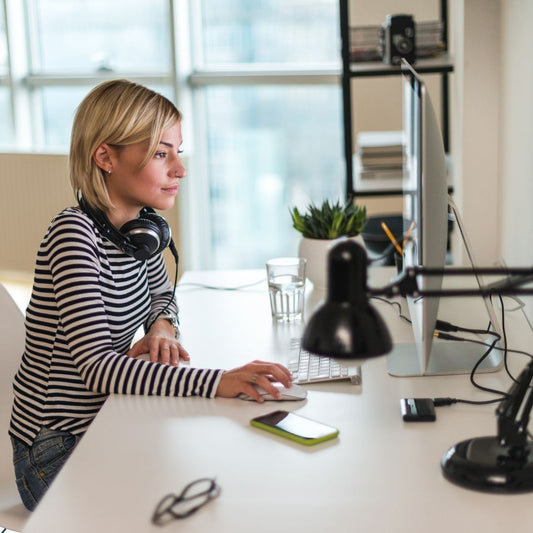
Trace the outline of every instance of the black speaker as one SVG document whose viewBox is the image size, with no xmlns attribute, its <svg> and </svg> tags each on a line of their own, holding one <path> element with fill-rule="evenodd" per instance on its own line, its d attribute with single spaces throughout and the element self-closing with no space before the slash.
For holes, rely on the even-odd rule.
<svg viewBox="0 0 533 533">
<path fill-rule="evenodd" d="M 84 198 L 80 196 L 79 201 L 80 208 L 92 219 L 99 230 L 105 236 L 126 254 L 138 260 L 143 261 L 161 252 L 169 245 L 174 255 L 174 247 L 169 226 L 165 219 L 150 208 L 146 207 L 141 210 L 139 217 L 127 222 L 118 230 L 113 226 L 104 212 L 93 208 L 86 202 Z"/>
<path fill-rule="evenodd" d="M 383 62 L 392 65 L 399 65 L 403 57 L 411 64 L 414 64 L 416 60 L 416 39 L 415 24 L 413 16 L 399 14 L 397 15 L 388 15 L 381 29 L 381 45 Z"/>
</svg>

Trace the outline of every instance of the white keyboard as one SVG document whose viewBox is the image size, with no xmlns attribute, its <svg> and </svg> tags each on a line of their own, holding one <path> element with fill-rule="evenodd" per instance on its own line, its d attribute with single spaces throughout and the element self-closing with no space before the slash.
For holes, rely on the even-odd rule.
<svg viewBox="0 0 533 533">
<path fill-rule="evenodd" d="M 355 385 L 360 385 L 362 381 L 361 366 L 351 367 L 346 367 L 333 358 L 315 355 L 301 348 L 300 338 L 291 339 L 290 346 L 290 356 L 288 365 L 288 369 L 292 372 L 295 383 L 300 384 L 339 381 L 349 381 Z"/>
</svg>

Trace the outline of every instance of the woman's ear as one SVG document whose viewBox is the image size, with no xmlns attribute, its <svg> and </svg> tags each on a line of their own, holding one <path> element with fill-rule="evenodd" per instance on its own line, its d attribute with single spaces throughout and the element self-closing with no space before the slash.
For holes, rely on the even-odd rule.
<svg viewBox="0 0 533 533">
<path fill-rule="evenodd" d="M 105 143 L 101 143 L 97 148 L 93 154 L 93 158 L 98 167 L 105 171 L 106 173 L 110 174 L 112 170 L 111 149 L 109 145 Z"/>
</svg>

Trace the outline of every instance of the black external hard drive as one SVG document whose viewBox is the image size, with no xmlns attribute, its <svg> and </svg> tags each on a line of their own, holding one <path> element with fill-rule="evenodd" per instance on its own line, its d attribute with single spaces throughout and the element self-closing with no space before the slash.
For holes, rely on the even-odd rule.
<svg viewBox="0 0 533 533">
<path fill-rule="evenodd" d="M 433 400 L 429 398 L 403 398 L 401 401 L 401 409 L 403 420 L 408 422 L 425 421 L 436 421 L 436 415 Z"/>
</svg>

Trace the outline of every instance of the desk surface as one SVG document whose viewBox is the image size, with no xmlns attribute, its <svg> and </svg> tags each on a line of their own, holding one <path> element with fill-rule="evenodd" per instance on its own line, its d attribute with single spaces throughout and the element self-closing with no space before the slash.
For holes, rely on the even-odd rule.
<svg viewBox="0 0 533 533">
<path fill-rule="evenodd" d="M 81 533 L 99 531 L 142 533 L 163 530 L 149 522 L 157 501 L 168 492 L 177 492 L 194 478 L 215 476 L 222 489 L 221 495 L 188 519 L 164 526 L 165 531 L 207 532 L 294 531 L 379 532 L 525 531 L 533 529 L 533 509 L 530 495 L 509 496 L 480 493 L 458 487 L 445 480 L 440 471 L 440 459 L 451 445 L 470 437 L 496 434 L 494 406 L 455 405 L 438 409 L 436 423 L 405 424 L 400 418 L 399 399 L 408 396 L 447 396 L 485 400 L 487 396 L 471 387 L 468 376 L 395 378 L 386 374 L 386 357 L 364 362 L 362 387 L 345 384 L 312 384 L 306 401 L 258 404 L 235 399 L 168 398 L 111 396 L 24 529 L 28 533 Z M 185 283 L 202 282 L 231 286 L 261 279 L 262 271 L 186 273 L 178 293 L 182 319 L 183 341 L 195 365 L 231 368 L 256 358 L 286 362 L 289 338 L 300 335 L 300 324 L 272 324 L 265 283 L 236 292 L 208 290 Z M 250 418 L 281 407 L 340 428 L 340 438 L 309 448 L 249 426 Z M 393 307 L 377 302 L 397 342 L 410 339 L 410 327 L 399 319 Z M 508 321 L 511 345 L 526 349 L 532 335 L 515 312 Z M 510 383 L 502 371 L 479 378 L 487 385 L 508 389 Z M 307 306 L 314 306 L 321 295 L 310 293 Z M 526 362 L 515 356 L 518 369 Z M 473 326 L 486 323 L 483 316 Z"/>
</svg>

